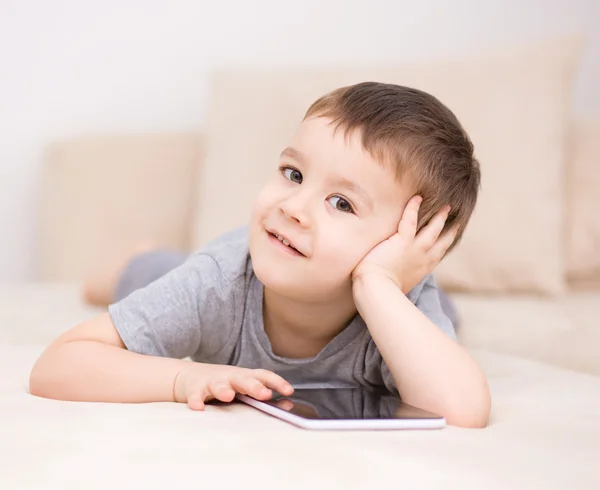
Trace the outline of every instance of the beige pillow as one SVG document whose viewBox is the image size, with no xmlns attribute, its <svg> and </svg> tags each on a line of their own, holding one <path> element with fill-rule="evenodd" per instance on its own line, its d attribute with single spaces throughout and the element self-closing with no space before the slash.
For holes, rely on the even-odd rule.
<svg viewBox="0 0 600 490">
<path fill-rule="evenodd" d="M 556 293 L 562 290 L 564 273 L 562 256 L 563 212 L 562 180 L 564 147 L 571 96 L 573 74 L 579 59 L 582 43 L 577 39 L 566 39 L 468 59 L 422 64 L 403 64 L 388 68 L 320 69 L 289 71 L 224 71 L 215 75 L 208 118 L 205 161 L 194 238 L 197 246 L 235 226 L 246 223 L 254 196 L 274 166 L 287 139 L 297 126 L 309 104 L 322 94 L 337 87 L 366 80 L 374 80 L 412 86 L 428 91 L 438 97 L 456 113 L 472 137 L 483 172 L 481 199 L 461 245 L 439 266 L 438 281 L 449 289 L 492 292 L 521 291 Z"/>
<path fill-rule="evenodd" d="M 593 286 L 600 287 L 600 120 L 577 121 L 572 127 L 569 157 L 566 176 L 567 184 L 567 216 L 566 251 L 567 271 L 569 282 L 576 286 L 588 287 Z"/>
<path fill-rule="evenodd" d="M 200 147 L 198 134 L 158 134 L 152 135 L 88 136 L 54 144 L 49 149 L 44 169 L 38 254 L 40 277 L 47 280 L 82 280 L 91 273 L 112 265 L 139 241 L 149 239 L 159 245 L 187 249 L 190 244 L 190 223 L 193 210 Z"/>
<path fill-rule="evenodd" d="M 556 298 L 507 295 L 488 297 L 470 294 L 451 294 L 460 319 L 460 326 L 458 333 L 461 344 L 470 349 L 483 349 L 503 354 L 514 355 L 553 364 L 568 369 L 586 372 L 600 376 L 600 357 L 597 350 L 600 345 L 600 328 L 598 328 L 598 318 L 600 314 L 600 293 L 595 291 L 575 292 L 570 291 L 560 297 Z"/>
</svg>

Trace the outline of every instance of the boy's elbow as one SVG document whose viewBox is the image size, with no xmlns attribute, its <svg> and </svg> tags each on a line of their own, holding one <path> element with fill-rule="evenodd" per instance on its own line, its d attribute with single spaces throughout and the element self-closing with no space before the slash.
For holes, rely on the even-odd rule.
<svg viewBox="0 0 600 490">
<path fill-rule="evenodd" d="M 49 384 L 47 378 L 46 380 L 44 365 L 44 353 L 42 356 L 37 360 L 32 369 L 29 378 L 29 393 L 35 396 L 47 398 L 51 398 L 51 390 L 49 390 Z"/>
<path fill-rule="evenodd" d="M 29 393 L 34 396 L 49 398 L 44 391 L 44 385 L 35 374 L 36 373 L 32 373 L 29 380 Z"/>
<path fill-rule="evenodd" d="M 463 428 L 470 428 L 479 429 L 488 427 L 491 411 L 491 395 L 486 385 L 485 388 L 476 399 L 471 400 L 467 405 L 463 405 L 459 407 L 452 413 L 446 417 L 448 424 Z"/>
<path fill-rule="evenodd" d="M 40 377 L 38 372 L 34 366 L 30 374 L 29 381 L 29 394 L 40 397 L 47 397 L 44 391 L 44 384 Z"/>
<path fill-rule="evenodd" d="M 61 353 L 56 343 L 46 348 L 46 349 L 36 361 L 31 370 L 29 377 L 29 393 L 38 397 L 56 399 L 62 399 L 62 392 L 66 380 L 65 371 L 61 361 Z"/>
<path fill-rule="evenodd" d="M 447 418 L 448 424 L 458 427 L 462 428 L 466 428 L 479 429 L 486 428 L 489 422 L 489 411 L 482 411 L 477 413 L 457 414 Z"/>
</svg>

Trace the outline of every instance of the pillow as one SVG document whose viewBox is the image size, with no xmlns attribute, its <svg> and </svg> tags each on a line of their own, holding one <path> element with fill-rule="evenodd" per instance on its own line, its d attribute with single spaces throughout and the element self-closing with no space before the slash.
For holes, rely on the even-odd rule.
<svg viewBox="0 0 600 490">
<path fill-rule="evenodd" d="M 195 244 L 199 246 L 220 234 L 247 221 L 254 196 L 276 164 L 280 152 L 312 101 L 334 88 L 367 80 L 373 80 L 411 86 L 430 92 L 455 112 L 472 138 L 482 169 L 482 189 L 478 205 L 461 243 L 438 268 L 437 280 L 445 289 L 484 292 L 517 292 L 559 293 L 565 285 L 561 239 L 563 235 L 563 197 L 562 184 L 565 143 L 574 71 L 582 48 L 579 39 L 563 39 L 557 41 L 457 60 L 414 64 L 398 64 L 392 67 L 339 68 L 294 70 L 227 70 L 214 75 L 207 121 L 206 152 L 194 232 Z"/>
<path fill-rule="evenodd" d="M 572 127 L 569 156 L 566 175 L 567 188 L 566 225 L 566 261 L 568 281 L 575 287 L 600 287 L 600 220 L 599 216 L 600 204 L 600 120 L 588 120 L 575 122 Z"/>
<path fill-rule="evenodd" d="M 190 227 L 200 146 L 198 134 L 157 134 L 153 135 L 88 136 L 53 144 L 49 149 L 44 167 L 38 258 L 41 279 L 57 281 L 82 281 L 92 273 L 114 265 L 141 240 L 149 240 L 160 246 L 187 249 L 190 245 Z"/>
</svg>

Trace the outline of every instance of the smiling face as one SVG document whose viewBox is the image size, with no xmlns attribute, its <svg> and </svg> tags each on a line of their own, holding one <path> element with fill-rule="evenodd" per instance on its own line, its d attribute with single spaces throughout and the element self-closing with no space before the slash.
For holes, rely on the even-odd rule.
<svg viewBox="0 0 600 490">
<path fill-rule="evenodd" d="M 399 183 L 391 169 L 376 162 L 362 146 L 357 132 L 347 134 L 342 130 L 335 131 L 329 120 L 324 118 L 309 118 L 302 123 L 288 147 L 282 153 L 278 167 L 255 201 L 250 224 L 250 252 L 255 273 L 264 286 L 288 297 L 315 301 L 332 300 L 344 294 L 351 294 L 351 273 L 360 260 L 376 245 L 396 232 L 403 209 L 412 195 L 410 187 Z"/>
</svg>

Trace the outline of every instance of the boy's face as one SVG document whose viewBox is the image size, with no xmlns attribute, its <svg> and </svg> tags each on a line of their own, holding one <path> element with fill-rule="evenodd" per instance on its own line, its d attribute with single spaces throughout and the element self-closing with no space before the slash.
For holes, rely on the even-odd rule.
<svg viewBox="0 0 600 490">
<path fill-rule="evenodd" d="M 409 186 L 398 182 L 392 169 L 377 163 L 362 146 L 357 132 L 346 136 L 341 129 L 335 132 L 329 120 L 324 118 L 310 118 L 302 123 L 288 147 L 282 152 L 278 167 L 255 201 L 250 224 L 250 251 L 256 275 L 266 287 L 284 295 L 306 300 L 332 299 L 351 292 L 351 274 L 354 268 L 372 248 L 396 232 L 404 207 L 412 195 Z"/>
</svg>

